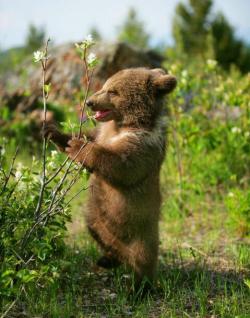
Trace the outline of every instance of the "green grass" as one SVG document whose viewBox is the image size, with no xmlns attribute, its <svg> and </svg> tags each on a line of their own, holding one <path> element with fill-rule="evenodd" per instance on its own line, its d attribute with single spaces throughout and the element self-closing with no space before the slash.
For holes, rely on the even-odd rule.
<svg viewBox="0 0 250 318">
<path fill-rule="evenodd" d="M 249 252 L 244 245 L 233 242 L 228 246 L 222 246 L 223 242 L 218 239 L 213 240 L 213 234 L 220 236 L 213 228 L 205 234 L 201 234 L 202 229 L 197 231 L 197 236 L 202 235 L 202 239 L 206 246 L 211 245 L 210 253 L 199 249 L 200 242 L 197 242 L 197 238 L 191 237 L 185 241 L 183 237 L 184 228 L 187 224 L 176 219 L 177 223 L 181 222 L 180 231 L 171 233 L 170 227 L 163 225 L 162 232 L 167 230 L 169 237 L 168 241 L 163 239 L 161 246 L 161 251 L 159 259 L 159 268 L 156 289 L 151 296 L 141 302 L 136 303 L 127 299 L 126 279 L 128 271 L 123 268 L 116 271 L 103 271 L 95 267 L 94 263 L 98 256 L 98 252 L 88 236 L 84 238 L 83 233 L 79 233 L 81 243 L 69 249 L 67 273 L 60 285 L 53 290 L 40 293 L 29 301 L 26 305 L 31 315 L 41 314 L 52 317 L 141 317 L 248 317 L 250 311 L 249 290 L 244 281 L 247 274 L 247 270 L 242 263 L 242 258 L 249 259 Z"/>
<path fill-rule="evenodd" d="M 250 111 L 249 94 L 243 93 L 249 91 L 249 77 L 233 72 L 224 75 L 219 69 L 209 70 L 205 63 L 199 70 L 191 65 L 185 70 L 180 62 L 176 62 L 167 67 L 179 78 L 179 84 L 169 101 L 171 117 L 169 128 L 169 144 L 167 156 L 162 169 L 161 180 L 163 199 L 160 227 L 160 248 L 158 273 L 154 291 L 147 297 L 140 301 L 128 297 L 128 291 L 131 284 L 131 273 L 129 269 L 121 267 L 115 271 L 104 271 L 94 265 L 101 253 L 87 232 L 84 222 L 84 215 L 87 195 L 85 191 L 72 202 L 72 222 L 68 224 L 67 251 L 61 261 L 63 268 L 58 279 L 48 289 L 41 285 L 37 289 L 24 290 L 7 315 L 7 317 L 50 317 L 54 318 L 107 317 L 174 317 L 233 318 L 250 318 L 250 227 L 249 220 L 250 184 Z M 193 97 L 187 112 L 182 110 L 190 93 Z M 86 182 L 82 180 L 71 190 L 73 195 Z M 31 155 L 20 154 L 23 162 L 29 164 Z M 237 109 L 241 115 L 234 118 L 232 113 Z"/>
<path fill-rule="evenodd" d="M 49 291 L 42 288 L 38 291 L 27 291 L 28 298 L 23 295 L 20 301 L 11 312 L 11 317 L 20 317 L 20 311 L 24 317 L 51 317 L 55 318 L 82 317 L 209 317 L 232 317 L 245 318 L 250 317 L 250 290 L 246 283 L 250 268 L 250 252 L 248 242 L 233 236 L 227 225 L 227 217 L 223 205 L 215 202 L 212 210 L 207 208 L 212 205 L 211 198 L 207 197 L 207 202 L 203 201 L 203 211 L 197 209 L 188 215 L 169 211 L 167 203 L 170 199 L 165 193 L 162 213 L 160 230 L 161 238 L 158 274 L 155 289 L 151 295 L 140 301 L 128 298 L 128 288 L 131 282 L 131 272 L 123 266 L 115 271 L 104 271 L 94 265 L 99 255 L 98 249 L 88 234 L 84 225 L 84 215 L 86 196 L 78 197 L 74 203 L 72 223 L 68 224 L 69 233 L 67 238 L 68 250 L 65 258 L 64 273 L 58 282 Z"/>
</svg>

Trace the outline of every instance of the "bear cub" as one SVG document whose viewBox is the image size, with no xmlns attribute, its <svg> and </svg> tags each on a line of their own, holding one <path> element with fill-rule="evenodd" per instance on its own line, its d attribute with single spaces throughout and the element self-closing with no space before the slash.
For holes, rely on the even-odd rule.
<svg viewBox="0 0 250 318">
<path fill-rule="evenodd" d="M 101 123 L 98 127 L 86 135 L 87 139 L 73 139 L 69 136 L 61 133 L 54 127 L 47 127 L 45 134 L 63 151 L 72 159 L 80 163 L 91 172 L 90 183 L 90 189 L 86 221 L 90 233 L 100 246 L 104 253 L 97 265 L 107 268 L 115 267 L 122 263 L 129 265 L 135 273 L 135 286 L 139 287 L 143 280 L 152 283 L 156 272 L 159 238 L 159 231 L 158 227 L 161 201 L 159 178 L 160 168 L 164 158 L 166 143 L 166 130 L 163 118 L 164 96 L 172 91 L 176 85 L 176 78 L 160 69 L 132 68 L 120 71 L 108 79 L 102 88 L 88 99 L 87 104 L 95 113 L 94 118 Z"/>
</svg>

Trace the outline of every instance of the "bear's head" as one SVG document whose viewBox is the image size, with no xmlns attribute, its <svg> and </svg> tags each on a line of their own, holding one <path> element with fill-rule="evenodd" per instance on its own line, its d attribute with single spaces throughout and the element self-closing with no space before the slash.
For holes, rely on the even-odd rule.
<svg viewBox="0 0 250 318">
<path fill-rule="evenodd" d="M 166 73 L 163 69 L 130 68 L 120 71 L 108 79 L 102 88 L 88 99 L 87 104 L 95 113 L 95 119 L 103 122 L 111 120 L 115 121 L 121 126 L 133 126 L 137 127 L 146 126 L 152 126 L 162 111 L 163 105 L 163 97 L 174 89 L 177 82 L 175 77 Z"/>
</svg>

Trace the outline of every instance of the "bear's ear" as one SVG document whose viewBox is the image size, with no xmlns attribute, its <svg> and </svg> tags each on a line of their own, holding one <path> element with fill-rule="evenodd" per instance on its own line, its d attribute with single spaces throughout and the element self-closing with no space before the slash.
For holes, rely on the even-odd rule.
<svg viewBox="0 0 250 318">
<path fill-rule="evenodd" d="M 160 68 L 156 68 L 151 70 L 155 75 L 159 74 L 157 75 L 165 75 L 169 72 L 167 70 Z"/>
<path fill-rule="evenodd" d="M 157 91 L 160 93 L 166 94 L 171 92 L 176 86 L 177 85 L 177 81 L 175 77 L 171 75 L 164 73 L 159 73 L 154 75 L 152 81 L 153 81 L 153 85 L 156 91 Z"/>
</svg>

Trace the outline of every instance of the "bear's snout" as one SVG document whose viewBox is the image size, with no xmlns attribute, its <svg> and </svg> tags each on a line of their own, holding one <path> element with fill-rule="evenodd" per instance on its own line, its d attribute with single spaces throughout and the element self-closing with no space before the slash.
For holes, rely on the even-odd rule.
<svg viewBox="0 0 250 318">
<path fill-rule="evenodd" d="M 92 100 L 88 99 L 86 102 L 86 104 L 88 107 L 92 107 L 94 104 Z"/>
</svg>

